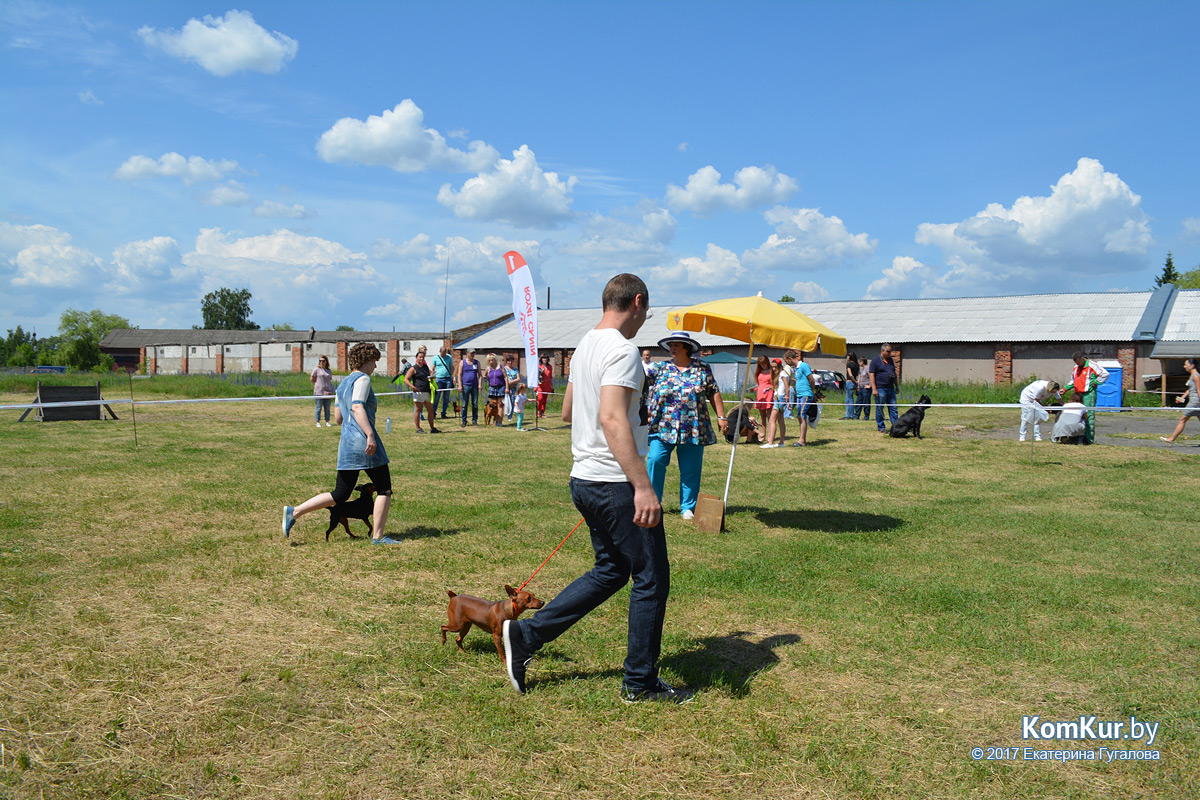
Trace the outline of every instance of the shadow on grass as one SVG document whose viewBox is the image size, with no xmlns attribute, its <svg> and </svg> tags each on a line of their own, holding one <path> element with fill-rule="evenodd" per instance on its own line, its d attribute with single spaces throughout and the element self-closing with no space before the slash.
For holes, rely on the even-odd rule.
<svg viewBox="0 0 1200 800">
<path fill-rule="evenodd" d="M 462 529 L 444 528 L 437 528 L 418 525 L 390 535 L 403 540 L 412 539 L 431 539 L 460 534 Z"/>
<path fill-rule="evenodd" d="M 747 509 L 756 512 L 758 520 L 769 527 L 822 531 L 830 533 L 865 532 L 875 532 L 892 530 L 901 526 L 905 520 L 886 515 L 826 509 L 782 510 Z"/>
<path fill-rule="evenodd" d="M 774 666 L 779 660 L 776 649 L 803 641 L 798 634 L 779 634 L 768 636 L 757 642 L 749 638 L 753 635 L 745 631 L 737 631 L 724 636 L 708 637 L 696 640 L 696 649 L 663 658 L 662 665 L 683 677 L 688 689 L 698 690 L 713 688 L 726 689 L 734 698 L 743 698 L 749 695 L 753 679 L 762 672 Z"/>
</svg>

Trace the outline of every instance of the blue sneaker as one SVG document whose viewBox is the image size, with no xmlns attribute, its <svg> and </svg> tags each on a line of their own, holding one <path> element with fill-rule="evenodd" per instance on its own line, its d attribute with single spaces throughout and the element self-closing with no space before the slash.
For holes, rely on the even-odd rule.
<svg viewBox="0 0 1200 800">
<path fill-rule="evenodd" d="M 375 538 L 371 538 L 371 544 L 376 545 L 380 545 L 401 544 L 400 540 L 385 535 L 377 539 Z"/>
<path fill-rule="evenodd" d="M 288 505 L 284 507 L 282 523 L 282 528 L 285 538 L 289 538 L 291 530 L 295 523 L 293 506 Z"/>
</svg>

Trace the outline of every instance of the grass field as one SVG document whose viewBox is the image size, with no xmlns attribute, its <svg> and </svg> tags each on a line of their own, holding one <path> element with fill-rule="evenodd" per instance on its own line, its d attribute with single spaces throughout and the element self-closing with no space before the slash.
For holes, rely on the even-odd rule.
<svg viewBox="0 0 1200 800">
<path fill-rule="evenodd" d="M 336 533 L 326 544 L 321 513 L 302 520 L 288 544 L 278 529 L 281 508 L 332 486 L 337 429 L 314 429 L 309 401 L 138 407 L 136 449 L 131 421 L 18 423 L 14 411 L 0 417 L 0 584 L 0 795 L 16 797 L 541 798 L 1010 798 L 1185 797 L 1200 794 L 1200 528 L 1196 527 L 1200 477 L 1194 457 L 1150 448 L 1040 446 L 1031 466 L 1028 446 L 973 435 L 1002 421 L 1016 430 L 1016 413 L 942 409 L 927 421 L 925 441 L 886 439 L 869 424 L 825 421 L 806 450 L 739 448 L 726 533 L 707 536 L 678 517 L 677 483 L 668 477 L 666 528 L 673 570 L 662 663 L 665 679 L 700 691 L 688 707 L 626 706 L 618 698 L 625 637 L 627 589 L 537 655 L 524 697 L 511 691 L 488 635 L 473 630 L 465 654 L 440 643 L 447 589 L 500 599 L 503 583 L 521 584 L 578 520 L 568 495 L 569 431 L 554 421 L 546 432 L 456 427 L 442 437 L 411 435 L 409 409 L 393 399 L 383 405 L 396 427 L 385 440 L 398 493 L 387 530 L 403 544 L 376 548 Z M 1157 742 L 1022 741 L 1021 717 L 1036 714 L 1043 720 L 1142 720 L 1160 723 Z M 972 747 L 1098 750 L 1102 747 L 1159 750 L 1159 761 L 1102 763 L 975 761 Z M 548 599 L 590 565 L 590 546 L 583 531 L 575 535 L 528 587 Z M 720 495 L 730 451 L 724 443 L 709 449 L 703 489 Z"/>
</svg>

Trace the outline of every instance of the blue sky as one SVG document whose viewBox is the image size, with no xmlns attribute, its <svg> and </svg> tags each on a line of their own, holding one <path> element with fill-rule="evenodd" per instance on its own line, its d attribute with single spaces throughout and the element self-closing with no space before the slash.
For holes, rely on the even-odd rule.
<svg viewBox="0 0 1200 800">
<path fill-rule="evenodd" d="M 383 330 L 441 330 L 444 305 L 452 328 L 508 311 L 512 296 L 500 256 L 512 248 L 527 257 L 542 299 L 556 308 L 597 306 L 604 281 L 623 270 L 644 276 L 657 307 L 756 293 L 805 301 L 1149 289 L 1170 249 L 1180 271 L 1200 265 L 1200 158 L 1197 154 L 1200 10 L 1198 3 L 704 3 L 275 3 L 113 2 L 74 4 L 6 0 L 0 7 L 0 325 L 52 333 L 67 307 L 120 313 L 142 328 L 200 324 L 200 298 L 218 287 L 250 288 L 256 323 Z"/>
</svg>

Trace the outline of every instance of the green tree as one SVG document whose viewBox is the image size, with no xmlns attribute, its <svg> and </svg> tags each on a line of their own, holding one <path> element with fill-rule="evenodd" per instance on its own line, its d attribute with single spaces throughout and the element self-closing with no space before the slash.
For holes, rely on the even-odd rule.
<svg viewBox="0 0 1200 800">
<path fill-rule="evenodd" d="M 1180 277 L 1174 265 L 1172 252 L 1168 251 L 1162 273 L 1159 277 L 1155 279 L 1155 287 L 1161 287 L 1168 283 L 1177 285 Z"/>
<path fill-rule="evenodd" d="M 354 331 L 356 330 L 353 326 L 347 325 L 339 325 L 334 329 L 337 331 Z"/>
<path fill-rule="evenodd" d="M 285 322 L 283 323 L 276 323 L 270 326 L 270 330 L 281 331 L 294 331 L 295 329 L 290 322 Z"/>
<path fill-rule="evenodd" d="M 0 341 L 0 364 L 8 364 L 10 360 L 22 345 L 31 344 L 30 350 L 32 351 L 32 335 L 23 331 L 22 327 L 19 325 L 14 329 L 9 329 L 5 338 Z M 26 364 L 11 364 L 14 366 L 26 366 Z"/>
<path fill-rule="evenodd" d="M 795 298 L 785 293 L 779 300 L 780 303 L 792 303 L 797 302 Z"/>
<path fill-rule="evenodd" d="M 258 330 L 259 326 L 250 320 L 252 312 L 250 306 L 251 292 L 247 289 L 234 290 L 223 287 L 204 296 L 201 309 L 205 328 L 224 330 Z"/>
<path fill-rule="evenodd" d="M 32 343 L 26 342 L 17 346 L 17 347 L 7 359 L 7 365 L 14 367 L 30 367 L 36 365 L 36 356 Z"/>
<path fill-rule="evenodd" d="M 1178 289 L 1200 289 L 1200 264 L 1197 267 L 1191 270 L 1184 272 L 1175 283 Z"/>
<path fill-rule="evenodd" d="M 100 344 L 105 335 L 111 330 L 133 328 L 128 319 L 118 315 L 106 314 L 99 309 L 94 309 L 86 312 L 75 309 L 66 309 L 60 318 L 59 335 L 65 344 L 61 349 L 66 364 L 76 369 L 88 370 L 102 363 Z"/>
</svg>

